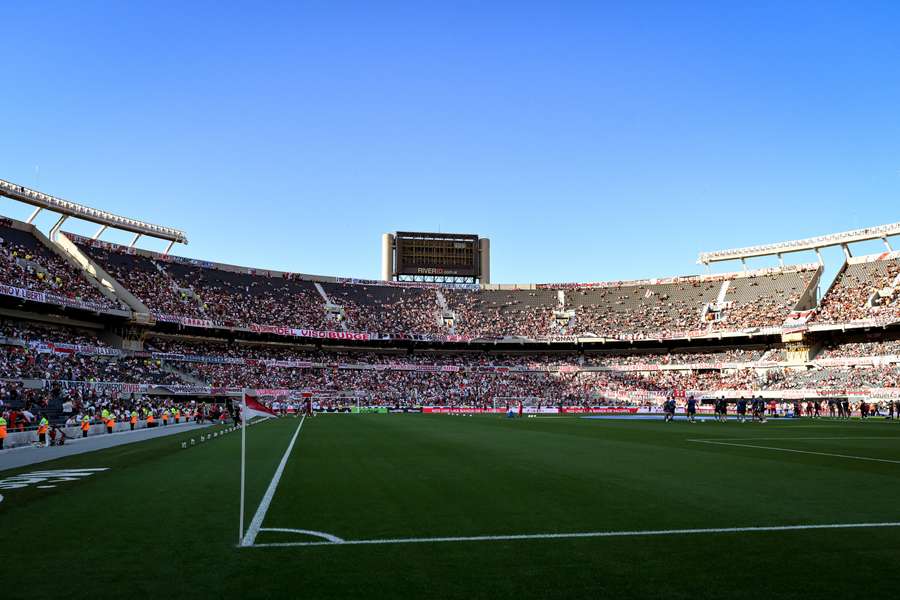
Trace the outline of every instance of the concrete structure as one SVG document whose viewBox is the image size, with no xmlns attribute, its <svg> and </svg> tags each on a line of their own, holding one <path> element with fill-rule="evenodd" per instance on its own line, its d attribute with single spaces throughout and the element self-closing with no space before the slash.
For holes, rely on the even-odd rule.
<svg viewBox="0 0 900 600">
<path fill-rule="evenodd" d="M 394 261 L 394 235 L 389 233 L 382 234 L 382 250 L 381 273 L 381 279 L 384 281 L 392 281 L 395 274 Z"/>
</svg>

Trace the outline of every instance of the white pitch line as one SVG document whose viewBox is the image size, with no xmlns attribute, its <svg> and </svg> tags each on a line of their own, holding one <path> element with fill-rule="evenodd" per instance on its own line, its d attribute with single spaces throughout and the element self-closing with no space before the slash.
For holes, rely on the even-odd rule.
<svg viewBox="0 0 900 600">
<path fill-rule="evenodd" d="M 260 528 L 260 532 L 271 532 L 294 533 L 312 536 L 322 538 L 333 543 L 342 543 L 346 541 L 341 538 L 325 532 L 311 530 L 284 528 Z"/>
<path fill-rule="evenodd" d="M 276 491 L 288 459 L 290 455 L 305 419 L 305 414 L 301 420 L 289 444 L 263 497 L 251 523 L 241 543 L 242 546 L 252 546 L 258 534 L 270 504 Z"/>
<path fill-rule="evenodd" d="M 793 531 L 812 530 L 870 528 L 887 528 L 900 527 L 900 522 L 880 522 L 876 523 L 861 523 L 741 527 L 629 531 L 614 531 L 532 534 L 493 535 L 446 537 L 401 538 L 346 540 L 339 542 L 283 542 L 256 544 L 247 547 L 259 548 L 284 547 L 367 545 L 410 544 L 465 542 L 502 541 L 593 538 L 689 535 Z"/>
<path fill-rule="evenodd" d="M 825 456 L 873 462 L 879 462 L 895 464 L 900 464 L 900 461 L 894 460 L 832 453 L 811 451 L 776 447 L 765 446 L 718 441 L 695 439 L 690 439 L 686 441 L 700 443 L 739 447 L 778 451 L 794 453 Z"/>
<path fill-rule="evenodd" d="M 686 441 L 699 442 L 721 442 L 742 441 L 765 440 L 860 440 L 876 440 L 880 439 L 891 440 L 900 440 L 900 436 L 828 436 L 814 437 L 810 436 L 796 437 L 777 436 L 773 437 L 760 437 L 738 438 L 706 438 L 702 439 L 694 438 L 689 439 Z"/>
</svg>

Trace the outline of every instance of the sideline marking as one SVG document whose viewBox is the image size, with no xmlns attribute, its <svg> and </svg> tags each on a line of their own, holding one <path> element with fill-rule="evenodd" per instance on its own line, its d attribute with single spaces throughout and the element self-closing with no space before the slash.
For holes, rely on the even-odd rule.
<svg viewBox="0 0 900 600">
<path fill-rule="evenodd" d="M 305 414 L 301 420 L 287 448 L 265 493 L 246 533 L 241 543 L 241 546 L 252 546 L 259 532 L 270 504 L 272 500 L 289 457 L 305 420 Z"/>
<path fill-rule="evenodd" d="M 875 440 L 879 439 L 892 440 L 900 440 L 900 436 L 828 436 L 814 437 L 810 436 L 798 437 L 777 436 L 773 437 L 760 437 L 738 438 L 691 438 L 686 441 L 699 442 L 721 442 L 742 441 L 765 440 Z"/>
<path fill-rule="evenodd" d="M 748 448 L 778 451 L 793 453 L 816 455 L 841 458 L 856 460 L 896 464 L 900 464 L 900 460 L 896 460 L 868 457 L 822 452 L 786 448 L 737 443 L 723 441 L 719 441 L 699 439 L 687 439 L 690 442 Z"/>
<path fill-rule="evenodd" d="M 313 542 L 283 542 L 256 544 L 243 546 L 255 548 L 286 547 L 405 544 L 464 542 L 532 540 L 621 537 L 709 534 L 758 532 L 770 532 L 833 529 L 877 528 L 900 527 L 900 522 L 880 522 L 878 523 L 860 523 L 742 527 L 632 531 L 613 531 L 591 532 L 474 536 L 373 539 Z"/>
</svg>

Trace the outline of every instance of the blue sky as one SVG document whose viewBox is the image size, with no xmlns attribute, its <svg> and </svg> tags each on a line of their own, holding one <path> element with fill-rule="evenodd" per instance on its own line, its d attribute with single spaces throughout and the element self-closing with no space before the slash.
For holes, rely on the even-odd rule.
<svg viewBox="0 0 900 600">
<path fill-rule="evenodd" d="M 103 209 L 187 230 L 192 243 L 177 254 L 225 262 L 317 274 L 378 277 L 381 232 L 418 229 L 477 233 L 492 239 L 494 282 L 589 281 L 687 274 L 702 271 L 694 262 L 699 251 L 789 239 L 900 220 L 900 4 L 893 2 L 628 3 L 294 2 L 239 3 L 9 2 L 0 11 L 3 17 L 0 177 Z M 2 214 L 24 219 L 30 209 L 2 199 Z M 840 251 L 827 254 L 834 270 Z"/>
</svg>

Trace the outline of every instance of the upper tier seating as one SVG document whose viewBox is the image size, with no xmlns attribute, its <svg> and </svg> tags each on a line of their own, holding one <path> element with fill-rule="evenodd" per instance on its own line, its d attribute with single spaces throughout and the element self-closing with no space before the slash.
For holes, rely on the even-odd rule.
<svg viewBox="0 0 900 600">
<path fill-rule="evenodd" d="M 819 310 L 811 321 L 819 323 L 847 323 L 854 320 L 879 317 L 890 318 L 900 318 L 900 291 L 884 297 L 875 297 L 875 302 L 869 302 L 878 291 L 891 286 L 900 274 L 900 258 L 885 259 L 845 265 L 839 274 L 831 288 L 822 300 Z"/>
<path fill-rule="evenodd" d="M 0 282 L 12 286 L 59 295 L 70 299 L 93 303 L 106 308 L 119 308 L 119 304 L 104 295 L 86 279 L 82 270 L 73 266 L 46 246 L 43 242 L 29 232 L 20 230 L 6 224 L 0 224 Z"/>
<path fill-rule="evenodd" d="M 122 247 L 96 248 L 79 241 L 82 248 L 157 314 L 213 320 L 227 326 L 276 325 L 319 330 L 338 330 L 379 334 L 452 334 L 471 338 L 536 337 L 560 335 L 594 335 L 608 337 L 647 337 L 688 332 L 746 329 L 781 325 L 813 282 L 817 271 L 810 268 L 794 268 L 705 280 L 685 278 L 666 282 L 633 282 L 610 286 L 524 289 L 495 289 L 441 288 L 323 281 L 319 284 L 293 276 L 150 257 L 128 253 Z"/>
</svg>

